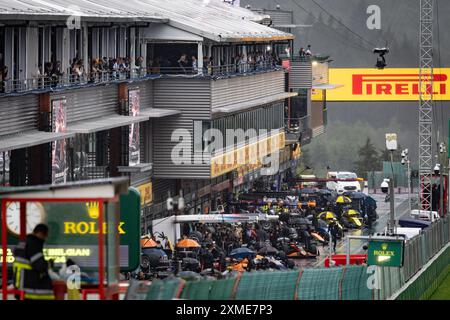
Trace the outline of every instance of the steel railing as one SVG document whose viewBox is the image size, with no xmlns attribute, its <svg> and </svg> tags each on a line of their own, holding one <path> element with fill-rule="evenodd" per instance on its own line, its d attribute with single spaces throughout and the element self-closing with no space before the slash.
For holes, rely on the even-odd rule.
<svg viewBox="0 0 450 320">
<path fill-rule="evenodd" d="M 113 70 L 101 71 L 79 74 L 68 74 L 49 76 L 40 76 L 32 78 L 22 79 L 12 79 L 0 81 L 0 95 L 5 94 L 10 94 L 41 90 L 43 91 L 52 90 L 64 87 L 89 85 L 92 84 L 98 84 L 116 81 L 122 81 L 132 79 L 141 79 L 157 75 L 180 76 L 214 76 L 218 77 L 236 75 L 275 70 L 281 68 L 274 61 L 261 61 L 253 63 L 241 63 L 217 66 L 206 66 L 199 72 L 198 68 L 188 67 L 167 67 L 153 66 L 145 68 L 138 68 L 125 71 Z"/>
<path fill-rule="evenodd" d="M 183 75 L 196 75 L 200 74 L 214 76 L 225 76 L 234 75 L 257 72 L 262 71 L 268 71 L 277 69 L 281 68 L 275 61 L 271 60 L 266 61 L 252 62 L 238 62 L 230 64 L 218 65 L 210 65 L 204 64 L 200 73 L 198 68 L 177 66 L 178 67 L 152 66 L 148 67 L 149 73 L 154 74 Z"/>
<path fill-rule="evenodd" d="M 23 92 L 39 90 L 50 90 L 70 86 L 94 84 L 131 79 L 142 78 L 148 76 L 144 69 L 135 69 L 137 70 L 125 71 L 101 71 L 89 73 L 77 74 L 67 74 L 50 76 L 42 76 L 26 79 L 13 79 L 2 81 L 0 83 L 0 94 L 20 93 Z"/>
</svg>

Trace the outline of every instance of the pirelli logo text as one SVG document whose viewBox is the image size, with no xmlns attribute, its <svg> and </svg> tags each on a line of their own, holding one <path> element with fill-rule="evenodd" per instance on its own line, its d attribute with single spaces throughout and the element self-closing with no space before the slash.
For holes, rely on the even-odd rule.
<svg viewBox="0 0 450 320">
<path fill-rule="evenodd" d="M 419 95 L 421 92 L 425 94 L 441 95 L 445 95 L 447 91 L 447 83 L 448 77 L 444 74 L 434 74 L 433 77 L 429 74 L 424 76 L 425 82 L 420 89 L 419 74 L 393 74 L 389 75 L 369 74 L 353 74 L 352 84 L 353 95 L 395 95 Z"/>
<path fill-rule="evenodd" d="M 329 69 L 329 83 L 343 86 L 333 90 L 327 90 L 327 101 L 417 101 L 420 94 L 433 94 L 434 100 L 450 101 L 450 68 L 435 68 L 432 78 L 430 74 L 425 75 L 425 80 L 421 85 L 419 81 L 419 70 L 416 68 L 389 68 L 382 70 L 377 70 L 372 68 L 362 69 Z M 312 99 L 317 99 L 314 95 Z"/>
</svg>

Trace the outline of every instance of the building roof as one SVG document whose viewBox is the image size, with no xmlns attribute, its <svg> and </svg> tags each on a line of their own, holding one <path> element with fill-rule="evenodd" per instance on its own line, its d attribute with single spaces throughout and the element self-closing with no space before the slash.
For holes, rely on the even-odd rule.
<svg viewBox="0 0 450 320">
<path fill-rule="evenodd" d="M 293 35 L 262 25 L 254 21 L 262 21 L 265 17 L 249 10 L 231 5 L 219 0 L 147 0 L 143 1 L 137 0 L 127 0 L 132 3 L 135 3 L 144 10 L 149 10 L 160 14 L 169 19 L 169 24 L 173 26 L 218 42 L 267 41 L 294 39 Z"/>
<path fill-rule="evenodd" d="M 230 5 L 219 0 L 88 0 L 0 0 L 0 20 L 64 20 L 71 16 L 79 16 L 82 21 L 98 21 L 117 22 L 125 21 L 140 22 L 166 22 L 172 26 L 217 42 L 269 41 L 293 39 L 293 35 L 256 23 L 263 21 L 267 17 L 243 8 Z"/>
<path fill-rule="evenodd" d="M 0 137 L 0 152 L 30 147 L 46 143 L 68 138 L 75 136 L 75 133 L 69 132 L 62 133 L 48 132 L 33 130 L 24 132 Z"/>
<path fill-rule="evenodd" d="M 72 16 L 77 16 L 81 18 L 81 21 L 97 21 L 120 22 L 130 21 L 137 22 L 167 22 L 167 19 L 160 15 L 149 10 L 140 10 L 139 6 L 131 5 L 128 1 L 108 0 L 0 0 L 0 20 L 64 20 Z"/>
</svg>

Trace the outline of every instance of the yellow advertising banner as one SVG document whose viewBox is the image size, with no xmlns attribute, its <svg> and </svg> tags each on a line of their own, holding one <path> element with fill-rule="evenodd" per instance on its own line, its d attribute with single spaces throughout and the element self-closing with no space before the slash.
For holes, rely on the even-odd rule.
<svg viewBox="0 0 450 320">
<path fill-rule="evenodd" d="M 282 132 L 278 134 L 261 140 L 252 144 L 248 145 L 227 153 L 218 155 L 211 159 L 211 177 L 214 178 L 247 165 L 250 168 L 257 168 L 261 166 L 260 159 L 269 154 L 268 147 L 271 148 L 272 153 L 285 147 L 285 133 Z"/>
<path fill-rule="evenodd" d="M 432 85 L 431 84 L 431 75 L 421 86 L 419 83 L 419 69 L 415 68 L 388 68 L 381 70 L 371 68 L 363 69 L 339 69 L 329 69 L 329 83 L 342 85 L 344 86 L 331 90 L 327 90 L 326 96 L 328 101 L 415 101 L 419 99 L 420 92 L 427 93 L 432 92 L 435 100 L 450 100 L 450 68 L 435 68 L 433 72 Z M 318 101 L 321 97 L 321 93 L 317 91 L 312 96 L 313 101 Z"/>
<path fill-rule="evenodd" d="M 152 203 L 153 199 L 152 184 L 151 182 L 149 183 L 143 184 L 137 187 L 141 196 L 141 204 L 142 206 L 145 205 Z"/>
</svg>

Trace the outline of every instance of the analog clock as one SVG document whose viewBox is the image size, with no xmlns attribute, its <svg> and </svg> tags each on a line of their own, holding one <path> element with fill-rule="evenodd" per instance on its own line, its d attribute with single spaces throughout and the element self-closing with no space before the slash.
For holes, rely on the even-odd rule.
<svg viewBox="0 0 450 320">
<path fill-rule="evenodd" d="M 27 234 L 31 233 L 36 225 L 44 221 L 45 210 L 41 203 L 35 202 L 27 202 L 27 221 L 26 232 Z M 15 235 L 20 235 L 20 202 L 12 202 L 8 204 L 7 209 L 6 215 L 7 219 L 7 227 L 9 231 Z"/>
</svg>

